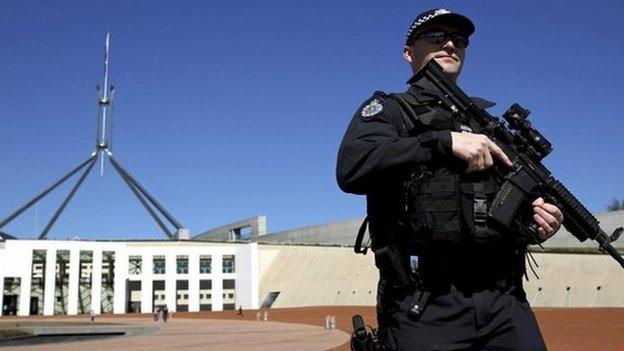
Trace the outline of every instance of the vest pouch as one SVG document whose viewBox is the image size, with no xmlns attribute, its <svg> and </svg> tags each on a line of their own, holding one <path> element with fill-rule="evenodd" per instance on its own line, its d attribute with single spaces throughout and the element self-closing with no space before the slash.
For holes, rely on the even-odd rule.
<svg viewBox="0 0 624 351">
<path fill-rule="evenodd" d="M 502 238 L 501 233 L 497 230 L 491 227 L 491 223 L 486 214 L 492 203 L 492 201 L 496 194 L 497 190 L 495 182 L 490 178 L 476 182 L 466 182 L 460 184 L 461 202 L 459 207 L 462 207 L 463 219 L 462 227 L 473 237 L 475 242 L 488 243 Z M 479 200 L 484 203 L 478 204 Z M 480 213 L 479 209 L 485 212 Z"/>
<path fill-rule="evenodd" d="M 403 226 L 406 236 L 405 238 L 415 244 L 419 244 L 431 241 L 455 242 L 461 238 L 462 226 L 460 200 L 459 177 L 455 175 L 435 175 L 431 177 L 419 177 L 419 179 L 406 182 L 406 199 Z"/>
</svg>

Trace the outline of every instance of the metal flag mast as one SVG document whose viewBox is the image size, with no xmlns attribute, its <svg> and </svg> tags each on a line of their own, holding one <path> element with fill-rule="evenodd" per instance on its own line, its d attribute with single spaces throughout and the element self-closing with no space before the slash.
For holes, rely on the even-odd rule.
<svg viewBox="0 0 624 351">
<path fill-rule="evenodd" d="M 96 133 L 96 151 L 101 155 L 100 171 L 100 175 L 103 175 L 104 171 L 104 157 L 107 150 L 113 151 L 112 150 L 112 104 L 114 92 L 114 87 L 109 85 L 109 80 L 108 76 L 109 72 L 110 46 L 110 33 L 107 33 L 105 43 L 105 49 L 103 77 L 103 87 L 97 86 L 98 98 L 98 113 L 96 123 L 97 128 Z"/>
<path fill-rule="evenodd" d="M 100 175 L 104 175 L 104 159 L 108 158 L 113 168 L 120 176 L 157 224 L 169 239 L 188 239 L 188 231 L 133 177 L 112 156 L 112 112 L 114 87 L 109 85 L 110 41 L 110 33 L 107 33 L 105 43 L 103 85 L 97 86 L 98 98 L 98 111 L 96 125 L 96 148 L 89 158 L 73 169 L 0 222 L 1 229 L 78 172 L 85 169 L 77 181 L 40 234 L 38 239 L 45 239 L 51 229 L 93 168 L 99 157 L 100 163 Z M 161 216 L 175 228 L 175 234 L 170 230 L 161 218 Z"/>
</svg>

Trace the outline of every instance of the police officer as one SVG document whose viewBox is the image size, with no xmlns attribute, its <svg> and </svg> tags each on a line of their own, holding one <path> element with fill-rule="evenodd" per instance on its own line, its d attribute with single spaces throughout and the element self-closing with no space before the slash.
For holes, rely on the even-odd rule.
<svg viewBox="0 0 624 351">
<path fill-rule="evenodd" d="M 337 172 L 339 187 L 346 192 L 366 195 L 368 220 L 376 264 L 380 272 L 377 302 L 379 336 L 388 350 L 545 350 L 545 345 L 522 286 L 528 244 L 546 240 L 558 230 L 564 217 L 556 206 L 537 198 L 526 210 L 539 227 L 532 239 L 498 228 L 487 221 L 487 208 L 499 188 L 490 171 L 494 163 L 511 166 L 512 162 L 499 147 L 479 131 L 479 127 L 460 116 L 443 94 L 425 80 L 413 77 L 409 82 L 409 91 L 399 94 L 377 92 L 358 109 L 347 130 L 339 150 Z M 457 82 L 475 25 L 468 17 L 442 9 L 433 9 L 418 15 L 407 32 L 403 55 L 415 73 L 430 60 L 435 60 L 451 80 Z M 494 105 L 484 99 L 472 98 L 479 107 L 487 108 Z"/>
</svg>

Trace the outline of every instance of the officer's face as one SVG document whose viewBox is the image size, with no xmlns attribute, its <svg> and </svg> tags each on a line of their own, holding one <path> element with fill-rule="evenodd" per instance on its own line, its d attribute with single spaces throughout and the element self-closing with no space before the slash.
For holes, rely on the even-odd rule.
<svg viewBox="0 0 624 351">
<path fill-rule="evenodd" d="M 410 45 L 404 47 L 404 58 L 409 62 L 414 73 L 424 66 L 430 59 L 434 59 L 452 79 L 456 82 L 460 73 L 465 57 L 465 48 L 459 48 L 455 42 L 450 39 L 440 44 L 430 43 L 423 38 L 419 38 Z M 434 28 L 443 30 L 449 33 L 458 33 L 458 28 L 447 24 L 437 24 Z M 433 29 L 429 27 L 419 31 L 416 35 Z"/>
</svg>

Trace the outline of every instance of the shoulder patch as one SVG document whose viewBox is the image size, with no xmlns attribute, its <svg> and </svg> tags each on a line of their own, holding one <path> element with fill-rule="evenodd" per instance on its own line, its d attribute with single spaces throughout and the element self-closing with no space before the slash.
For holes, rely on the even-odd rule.
<svg viewBox="0 0 624 351">
<path fill-rule="evenodd" d="M 368 102 L 361 110 L 360 115 L 361 119 L 368 121 L 372 119 L 375 116 L 381 113 L 385 108 L 384 106 L 385 102 L 382 98 L 374 98 Z"/>
</svg>

